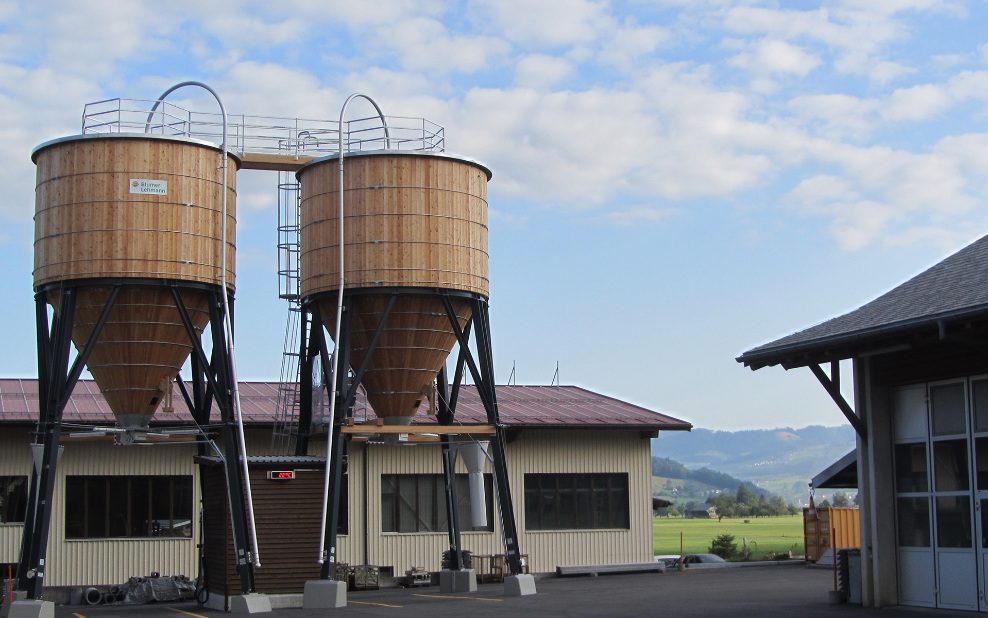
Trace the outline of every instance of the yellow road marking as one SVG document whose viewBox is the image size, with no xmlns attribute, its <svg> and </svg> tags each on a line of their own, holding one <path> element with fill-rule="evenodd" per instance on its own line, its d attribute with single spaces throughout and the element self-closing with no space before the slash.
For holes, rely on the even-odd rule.
<svg viewBox="0 0 988 618">
<path fill-rule="evenodd" d="M 486 601 L 501 602 L 502 599 L 487 598 L 479 597 L 466 597 L 460 596 L 438 595 L 414 594 L 413 596 L 433 598 L 452 599 L 462 599 L 469 600 Z"/>
<path fill-rule="evenodd" d="M 380 603 L 366 602 L 347 600 L 348 604 L 358 604 L 378 606 L 384 607 L 395 608 L 401 608 L 404 606 Z"/>
<path fill-rule="evenodd" d="M 171 611 L 182 614 L 194 617 L 195 618 L 207 618 L 205 616 L 169 607 L 168 609 Z"/>
<path fill-rule="evenodd" d="M 75 612 L 71 615 L 74 616 L 76 618 L 86 618 L 83 614 L 75 613 Z"/>
</svg>

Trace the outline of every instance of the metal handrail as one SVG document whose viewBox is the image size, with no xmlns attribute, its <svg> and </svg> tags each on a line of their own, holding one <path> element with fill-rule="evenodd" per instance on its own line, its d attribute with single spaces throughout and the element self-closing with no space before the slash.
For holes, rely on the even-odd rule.
<svg viewBox="0 0 988 618">
<path fill-rule="evenodd" d="M 86 104 L 82 118 L 82 133 L 152 133 L 193 138 L 218 143 L 222 140 L 223 119 L 219 114 L 187 110 L 173 103 L 136 99 L 110 99 Z M 236 154 L 283 154 L 287 151 L 308 156 L 324 156 L 337 154 L 340 148 L 340 121 L 328 120 L 228 114 L 227 138 L 229 150 Z M 345 137 L 344 152 L 353 152 L 385 149 L 433 152 L 443 152 L 445 147 L 443 127 L 424 118 L 395 116 L 384 119 L 389 135 L 384 135 L 379 115 L 343 121 L 343 133 Z M 155 103 L 159 104 L 149 117 L 148 108 Z"/>
</svg>

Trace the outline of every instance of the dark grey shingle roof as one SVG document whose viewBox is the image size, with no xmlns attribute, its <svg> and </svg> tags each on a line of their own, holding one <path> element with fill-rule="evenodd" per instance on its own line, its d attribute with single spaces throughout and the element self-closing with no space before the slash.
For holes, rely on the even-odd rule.
<svg viewBox="0 0 988 618">
<path fill-rule="evenodd" d="M 736 360 L 754 368 L 782 363 L 796 355 L 806 355 L 827 347 L 853 345 L 895 334 L 902 334 L 920 327 L 936 325 L 937 321 L 988 315 L 988 236 L 985 236 L 883 295 L 853 311 L 745 352 Z"/>
</svg>

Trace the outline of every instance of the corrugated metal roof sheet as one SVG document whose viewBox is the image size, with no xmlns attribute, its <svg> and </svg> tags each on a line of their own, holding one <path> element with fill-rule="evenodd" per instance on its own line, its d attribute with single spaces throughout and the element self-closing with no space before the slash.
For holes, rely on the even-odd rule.
<svg viewBox="0 0 988 618">
<path fill-rule="evenodd" d="M 628 428 L 648 430 L 688 430 L 692 426 L 687 422 L 616 399 L 573 386 L 529 386 L 503 385 L 497 387 L 499 417 L 505 426 L 517 428 L 550 427 Z M 40 408 L 37 379 L 0 379 L 0 423 L 15 423 L 36 422 Z M 63 414 L 63 422 L 112 424 L 115 419 L 93 380 L 79 380 Z M 240 384 L 241 410 L 247 424 L 273 423 L 276 419 L 277 406 L 282 384 L 277 382 L 244 382 Z M 487 416 L 475 386 L 469 385 L 461 388 L 457 408 L 456 422 L 467 424 L 485 424 Z M 188 424 L 193 420 L 176 385 L 172 393 L 173 414 L 160 411 L 154 416 L 154 424 Z M 376 419 L 371 408 L 363 401 L 357 401 L 358 421 Z M 416 418 L 416 423 L 435 424 L 437 419 L 429 414 L 426 401 Z M 211 419 L 219 418 L 215 407 Z"/>
</svg>

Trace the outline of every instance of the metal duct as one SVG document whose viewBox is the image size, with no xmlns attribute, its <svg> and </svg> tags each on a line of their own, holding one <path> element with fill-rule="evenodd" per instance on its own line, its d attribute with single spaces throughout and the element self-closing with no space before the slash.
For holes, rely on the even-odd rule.
<svg viewBox="0 0 988 618">
<path fill-rule="evenodd" d="M 472 519 L 472 526 L 477 529 L 488 526 L 487 518 L 486 497 L 484 475 L 484 466 L 487 459 L 487 444 L 474 441 L 459 445 L 458 449 L 467 469 Z"/>
</svg>

